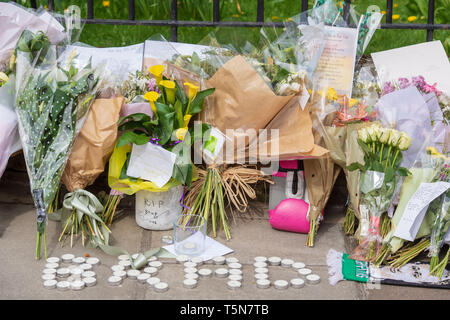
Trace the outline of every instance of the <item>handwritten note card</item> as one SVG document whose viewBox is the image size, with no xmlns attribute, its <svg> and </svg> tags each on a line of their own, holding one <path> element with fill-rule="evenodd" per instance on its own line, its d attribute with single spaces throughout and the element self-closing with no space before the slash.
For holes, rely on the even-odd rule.
<svg viewBox="0 0 450 320">
<path fill-rule="evenodd" d="M 352 90 L 353 77 L 357 45 L 357 30 L 353 28 L 331 27 L 327 26 L 326 29 L 327 33 L 326 38 L 326 42 L 321 56 L 319 60 L 315 75 L 315 81 L 319 87 L 325 90 L 329 87 L 334 88 L 338 94 L 345 94 L 350 98 Z"/>
<path fill-rule="evenodd" d="M 172 175 L 173 169 L 176 159 L 176 155 L 173 153 L 157 145 L 150 143 L 143 145 L 133 145 L 132 152 L 131 151 L 130 162 L 127 171 L 128 176 L 139 178 L 153 182 L 160 188 L 164 186 L 170 179 Z"/>
<path fill-rule="evenodd" d="M 394 234 L 394 236 L 401 238 L 408 241 L 414 241 L 427 210 L 430 203 L 450 188 L 450 183 L 442 181 L 438 182 L 430 183 L 421 183 L 419 187 L 409 201 Z"/>
</svg>

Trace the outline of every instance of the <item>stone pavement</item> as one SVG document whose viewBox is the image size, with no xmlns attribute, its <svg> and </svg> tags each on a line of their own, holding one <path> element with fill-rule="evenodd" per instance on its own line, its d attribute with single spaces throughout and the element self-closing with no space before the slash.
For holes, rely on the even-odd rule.
<svg viewBox="0 0 450 320">
<path fill-rule="evenodd" d="M 97 273 L 97 285 L 80 291 L 67 291 L 47 290 L 42 286 L 41 273 L 45 263 L 43 259 L 36 261 L 34 256 L 36 229 L 35 212 L 28 187 L 18 172 L 7 171 L 0 181 L 0 299 L 68 299 L 72 300 L 111 299 L 168 299 L 172 300 L 185 299 L 190 300 L 221 299 L 253 300 L 264 299 L 270 300 L 283 299 L 287 300 L 320 299 L 450 299 L 449 290 L 423 289 L 382 285 L 380 289 L 368 290 L 367 286 L 355 282 L 343 281 L 334 286 L 329 285 L 327 277 L 326 254 L 330 248 L 342 251 L 350 251 L 349 244 L 342 232 L 340 225 L 343 218 L 342 211 L 327 208 L 326 217 L 319 230 L 314 248 L 305 247 L 306 235 L 279 231 L 272 229 L 268 221 L 266 206 L 259 202 L 252 203 L 251 213 L 236 215 L 236 222 L 231 224 L 232 239 L 227 242 L 221 234 L 217 240 L 234 250 L 229 256 L 236 256 L 243 265 L 243 285 L 241 289 L 231 290 L 226 287 L 226 279 L 213 278 L 200 280 L 196 289 L 186 289 L 182 287 L 183 268 L 172 259 L 161 259 L 165 264 L 157 276 L 169 284 L 169 292 L 157 293 L 143 284 L 127 279 L 118 287 L 112 287 L 107 284 L 107 279 L 112 273 L 109 267 L 116 263 L 117 258 L 106 255 L 101 250 L 83 247 L 80 240 L 75 243 L 72 249 L 68 243 L 63 248 L 57 241 L 62 228 L 57 222 L 49 221 L 47 230 L 48 256 L 60 256 L 65 253 L 72 253 L 78 256 L 83 256 L 87 253 L 101 259 L 101 265 L 94 268 Z M 268 289 L 258 289 L 255 284 L 253 273 L 253 258 L 258 255 L 271 256 L 278 256 L 304 262 L 316 273 L 320 275 L 322 280 L 319 285 L 306 285 L 301 289 L 278 290 L 272 287 Z M 132 204 L 120 219 L 113 224 L 111 244 L 119 246 L 131 253 L 142 252 L 161 245 L 161 236 L 171 235 L 171 231 L 150 231 L 142 229 L 135 222 Z M 268 267 L 271 281 L 282 279 L 289 280 L 297 276 L 293 270 L 280 267 Z M 133 197 L 127 197 L 127 201 L 132 203 Z M 212 270 L 218 267 L 211 265 Z"/>
</svg>

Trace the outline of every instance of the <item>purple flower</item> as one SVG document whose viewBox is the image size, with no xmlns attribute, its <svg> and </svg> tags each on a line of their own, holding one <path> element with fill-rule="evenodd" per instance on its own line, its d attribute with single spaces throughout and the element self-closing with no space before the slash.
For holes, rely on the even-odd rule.
<svg viewBox="0 0 450 320">
<path fill-rule="evenodd" d="M 159 93 L 159 94 L 161 93 L 159 87 L 157 86 L 156 79 L 152 78 L 149 80 L 148 87 L 149 91 L 155 91 Z"/>
<path fill-rule="evenodd" d="M 423 76 L 420 75 L 416 77 L 412 77 L 412 84 L 417 87 L 422 92 L 425 85 L 426 84 Z"/>
<path fill-rule="evenodd" d="M 400 89 L 404 89 L 410 86 L 411 84 L 407 78 L 399 78 L 398 80 L 398 84 Z"/>
<path fill-rule="evenodd" d="M 391 83 L 391 81 L 390 83 L 389 81 L 385 83 L 382 91 L 382 95 L 383 95 L 393 92 L 395 89 Z"/>
</svg>

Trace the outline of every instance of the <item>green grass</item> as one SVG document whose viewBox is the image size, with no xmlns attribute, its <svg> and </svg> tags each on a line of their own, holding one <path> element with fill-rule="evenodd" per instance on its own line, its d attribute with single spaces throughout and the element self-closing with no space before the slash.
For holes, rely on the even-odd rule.
<svg viewBox="0 0 450 320">
<path fill-rule="evenodd" d="M 142 42 L 155 34 L 160 33 L 170 40 L 170 27 L 130 26 L 96 25 L 85 25 L 79 41 L 98 47 L 123 46 Z M 178 42 L 198 43 L 211 31 L 215 32 L 220 42 L 237 45 L 243 41 L 248 40 L 254 43 L 259 39 L 259 28 L 232 28 L 228 27 L 212 28 L 179 27 L 178 32 Z M 423 42 L 426 40 L 426 30 L 386 30 L 377 30 L 365 54 Z M 256 0 L 221 0 L 221 21 L 256 21 Z M 301 11 L 301 0 L 265 0 L 265 21 L 282 22 Z M 179 0 L 178 16 L 180 20 L 212 20 L 212 0 Z M 428 0 L 396 0 L 394 4 L 393 14 L 399 16 L 394 16 L 394 23 L 410 23 L 407 18 L 413 16 L 417 18 L 413 23 L 426 23 L 427 14 L 423 10 L 423 2 Z M 170 19 L 170 0 L 136 0 L 136 20 L 152 19 L 157 20 Z M 102 0 L 95 0 L 95 17 L 109 19 L 128 19 L 128 0 L 109 0 L 109 6 L 104 6 Z M 82 11 L 82 16 L 86 17 L 87 7 L 86 0 L 56 0 L 56 11 L 61 13 L 71 5 L 79 5 Z M 450 23 L 444 13 L 450 11 L 450 0 L 436 0 L 436 23 Z M 382 10 L 386 10 L 386 0 L 357 0 L 352 1 L 358 12 L 365 12 L 369 5 L 377 5 Z M 445 45 L 448 54 L 450 47 L 450 30 L 441 30 L 434 33 L 434 39 L 439 40 Z M 38 5 L 46 5 L 47 1 L 37 0 Z M 22 1 L 25 6 L 29 6 L 29 0 Z M 310 1 L 310 8 L 314 1 Z"/>
</svg>

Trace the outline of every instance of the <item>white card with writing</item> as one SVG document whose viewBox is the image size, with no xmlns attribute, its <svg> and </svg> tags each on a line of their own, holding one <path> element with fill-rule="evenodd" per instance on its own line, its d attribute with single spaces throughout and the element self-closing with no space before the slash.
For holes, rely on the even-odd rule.
<svg viewBox="0 0 450 320">
<path fill-rule="evenodd" d="M 325 40 L 325 44 L 314 76 L 314 80 L 318 87 L 325 90 L 329 87 L 335 89 L 338 94 L 344 94 L 351 97 L 353 83 L 353 78 L 356 55 L 358 34 L 356 28 L 349 28 L 325 26 L 326 33 Z"/>
<path fill-rule="evenodd" d="M 394 236 L 409 241 L 414 241 L 427 210 L 430 203 L 450 188 L 450 183 L 442 181 L 429 183 L 421 183 L 419 187 L 409 201 L 395 231 Z"/>
<path fill-rule="evenodd" d="M 142 69 L 144 48 L 144 43 L 122 47 L 117 47 L 97 48 L 85 46 L 73 45 L 68 45 L 63 54 L 62 61 L 66 61 L 73 52 L 79 57 L 73 60 L 75 65 L 78 69 L 85 66 L 81 63 L 86 64 L 91 59 L 92 67 L 97 67 L 103 64 L 105 65 L 105 71 L 114 76 L 122 80 L 127 80 L 130 73 L 134 73 Z"/>
<path fill-rule="evenodd" d="M 414 76 L 422 75 L 427 83 L 431 85 L 436 84 L 438 89 L 450 95 L 450 64 L 446 53 L 441 42 L 437 40 L 435 41 L 427 42 L 403 47 L 374 53 L 371 54 L 381 84 L 403 77 L 410 79 Z"/>
<path fill-rule="evenodd" d="M 157 145 L 150 143 L 143 145 L 133 145 L 129 165 L 127 171 L 128 176 L 150 181 L 156 184 L 160 189 L 169 181 L 172 176 L 173 169 L 177 155 Z"/>
</svg>

